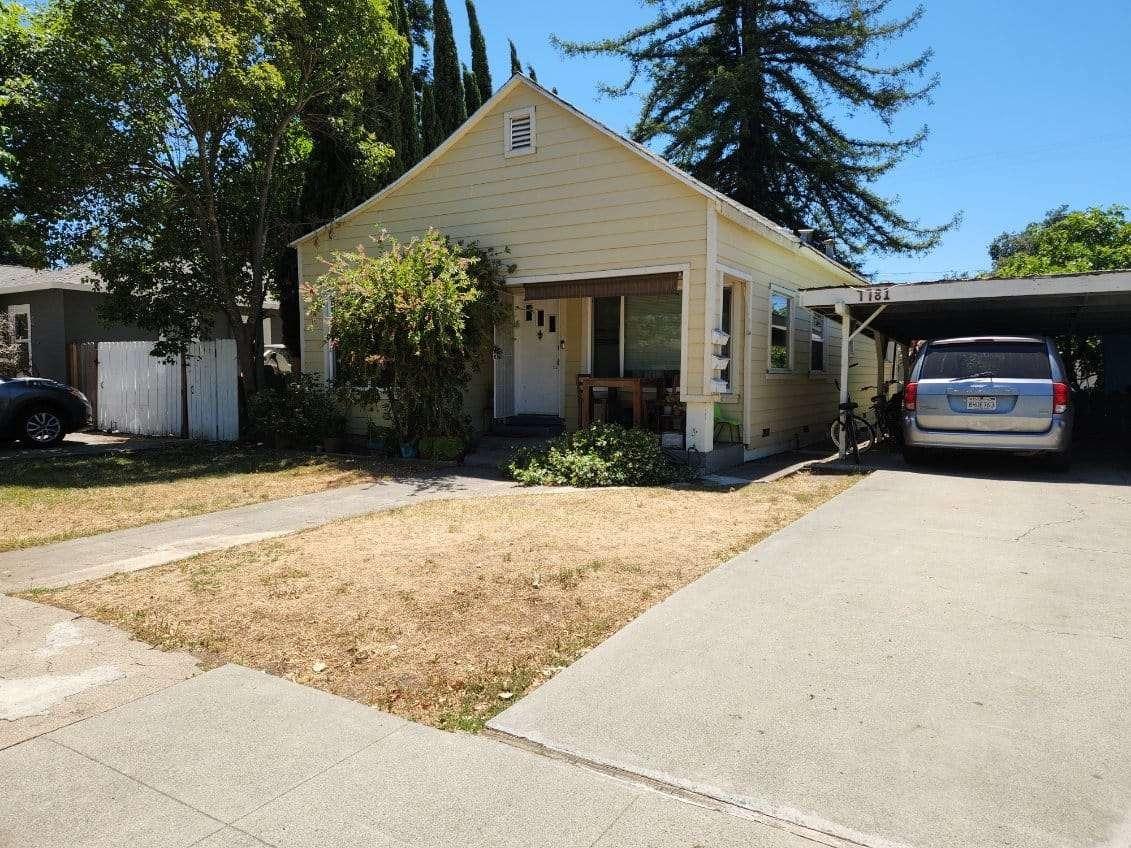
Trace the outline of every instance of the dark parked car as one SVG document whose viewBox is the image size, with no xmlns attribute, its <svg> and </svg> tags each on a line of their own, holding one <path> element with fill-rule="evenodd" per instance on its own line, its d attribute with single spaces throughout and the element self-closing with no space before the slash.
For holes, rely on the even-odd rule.
<svg viewBox="0 0 1131 848">
<path fill-rule="evenodd" d="M 58 444 L 68 433 L 85 428 L 91 422 L 92 410 L 86 397 L 78 390 L 53 380 L 34 378 L 0 378 L 0 439 L 19 439 L 31 446 L 48 447 Z"/>
</svg>

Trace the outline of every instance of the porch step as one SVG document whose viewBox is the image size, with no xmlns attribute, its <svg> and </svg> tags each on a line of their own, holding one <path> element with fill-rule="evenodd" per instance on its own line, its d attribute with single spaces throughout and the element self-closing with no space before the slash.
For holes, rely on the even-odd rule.
<svg viewBox="0 0 1131 848">
<path fill-rule="evenodd" d="M 521 448 L 540 448 L 550 441 L 550 437 L 534 436 L 517 436 L 485 435 L 479 439 L 474 451 L 464 458 L 464 464 L 468 466 L 496 468 Z"/>
<path fill-rule="evenodd" d="M 523 438 L 527 437 L 542 438 L 550 438 L 562 434 L 564 427 L 563 419 L 555 416 L 522 414 L 498 420 L 492 425 L 491 432 L 494 436 Z"/>
</svg>

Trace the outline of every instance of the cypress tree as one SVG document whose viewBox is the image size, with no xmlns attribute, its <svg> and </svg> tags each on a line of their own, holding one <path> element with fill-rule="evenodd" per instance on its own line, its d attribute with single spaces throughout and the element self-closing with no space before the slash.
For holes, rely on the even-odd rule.
<svg viewBox="0 0 1131 848">
<path fill-rule="evenodd" d="M 404 171 L 410 168 L 422 158 L 422 148 L 413 73 L 415 65 L 414 44 L 408 12 L 404 0 L 396 0 L 396 10 L 398 31 L 408 41 L 408 53 L 399 75 L 399 100 L 395 107 L 399 113 L 400 138 L 392 141 L 397 147 Z"/>
<path fill-rule="evenodd" d="M 508 39 L 510 54 L 510 69 L 511 75 L 522 73 L 522 66 L 518 56 L 517 49 L 513 40 Z"/>
<path fill-rule="evenodd" d="M 538 78 L 536 72 L 533 66 L 528 64 L 527 69 L 527 74 L 533 82 L 538 83 Z"/>
<path fill-rule="evenodd" d="M 466 7 L 470 30 L 471 62 L 471 68 L 478 90 L 480 103 L 486 102 L 491 96 L 493 92 L 493 86 L 487 57 L 485 40 L 478 21 L 476 9 L 473 0 L 466 0 Z"/>
<path fill-rule="evenodd" d="M 442 137 L 447 137 L 466 120 L 467 115 L 461 70 L 449 12 L 445 0 L 433 0 L 433 92 L 435 109 Z"/>
<path fill-rule="evenodd" d="M 437 112 L 433 82 L 426 82 L 423 87 L 421 111 L 423 154 L 426 155 L 432 152 L 444 139 L 447 135 L 441 129 Z"/>
<path fill-rule="evenodd" d="M 927 75 L 930 49 L 902 63 L 886 64 L 873 59 L 883 45 L 911 31 L 923 17 L 922 7 L 905 17 L 886 17 L 891 0 L 829 4 L 796 0 L 678 0 L 651 21 L 619 37 L 585 43 L 552 40 L 568 55 L 610 56 L 627 61 L 631 69 L 624 85 L 605 88 L 607 94 L 625 96 L 634 80 L 649 81 L 633 136 L 638 143 L 659 142 L 666 158 L 704 182 L 775 221 L 792 228 L 815 227 L 832 237 L 854 262 L 869 251 L 922 252 L 935 247 L 957 218 L 942 226 L 926 226 L 899 213 L 894 201 L 873 191 L 872 184 L 910 154 L 920 151 L 928 133 L 925 127 L 904 139 L 859 138 L 837 124 L 844 112 L 872 114 L 888 125 L 904 107 L 928 100 L 938 78 Z"/>
<path fill-rule="evenodd" d="M 466 111 L 468 116 L 474 113 L 482 104 L 476 78 L 473 72 L 464 66 L 462 72 L 463 76 Z"/>
</svg>

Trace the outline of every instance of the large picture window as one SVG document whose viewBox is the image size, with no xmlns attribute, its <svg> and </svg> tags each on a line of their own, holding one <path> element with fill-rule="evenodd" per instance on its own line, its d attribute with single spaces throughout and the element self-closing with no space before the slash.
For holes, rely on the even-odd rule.
<svg viewBox="0 0 1131 848">
<path fill-rule="evenodd" d="M 793 358 L 792 329 L 793 299 L 787 295 L 777 292 L 770 292 L 770 333 L 769 366 L 772 371 L 791 371 Z"/>
<path fill-rule="evenodd" d="M 681 297 L 677 294 L 628 296 L 624 297 L 624 376 L 654 376 L 659 372 L 678 372 L 680 365 Z"/>
</svg>

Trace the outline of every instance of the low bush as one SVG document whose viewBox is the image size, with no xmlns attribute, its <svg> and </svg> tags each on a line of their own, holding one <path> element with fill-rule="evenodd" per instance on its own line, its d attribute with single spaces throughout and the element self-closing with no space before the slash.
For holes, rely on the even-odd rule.
<svg viewBox="0 0 1131 848">
<path fill-rule="evenodd" d="M 281 442 L 296 447 L 312 447 L 320 445 L 326 437 L 343 435 L 347 418 L 340 412 L 337 395 L 310 374 L 299 374 L 287 378 L 281 386 L 262 389 L 248 399 L 249 437 L 270 443 Z"/>
<path fill-rule="evenodd" d="M 582 487 L 663 485 L 691 480 L 695 473 L 687 466 L 673 461 L 664 454 L 655 435 L 649 431 L 625 428 L 612 424 L 595 424 L 589 428 L 558 437 L 540 450 L 521 449 L 501 467 L 512 479 L 527 485 L 570 485 Z"/>
<path fill-rule="evenodd" d="M 452 461 L 461 457 L 465 451 L 465 443 L 462 438 L 451 436 L 423 436 L 418 443 L 419 454 L 422 459 L 445 461 Z"/>
</svg>

